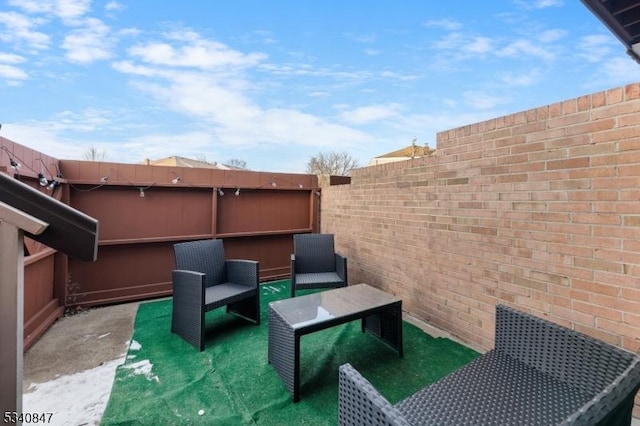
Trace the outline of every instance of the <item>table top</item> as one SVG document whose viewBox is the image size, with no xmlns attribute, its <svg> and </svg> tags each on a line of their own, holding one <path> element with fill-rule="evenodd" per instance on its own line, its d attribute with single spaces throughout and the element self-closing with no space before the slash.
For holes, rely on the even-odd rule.
<svg viewBox="0 0 640 426">
<path fill-rule="evenodd" d="M 368 310 L 382 307 L 400 302 L 401 299 L 367 284 L 359 284 L 281 300 L 269 303 L 270 308 L 278 312 L 283 319 L 295 329 L 323 323 L 329 320 L 345 317 Z"/>
</svg>

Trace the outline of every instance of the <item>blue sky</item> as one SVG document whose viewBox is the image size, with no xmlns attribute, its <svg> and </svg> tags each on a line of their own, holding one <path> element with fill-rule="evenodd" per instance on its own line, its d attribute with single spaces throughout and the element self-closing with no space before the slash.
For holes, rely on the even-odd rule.
<svg viewBox="0 0 640 426">
<path fill-rule="evenodd" d="M 627 56 L 624 47 L 579 0 L 526 0 L 439 2 L 423 0 L 387 1 L 285 0 L 171 1 L 149 0 L 111 1 L 71 0 L 0 0 L 0 135 L 58 158 L 82 159 L 90 145 L 105 153 L 107 161 L 132 163 L 175 155 L 216 161 L 243 160 L 252 171 L 304 172 L 309 159 L 318 152 L 346 151 L 364 166 L 375 156 L 407 146 L 412 140 L 435 147 L 436 132 L 639 81 L 640 66 Z"/>
</svg>

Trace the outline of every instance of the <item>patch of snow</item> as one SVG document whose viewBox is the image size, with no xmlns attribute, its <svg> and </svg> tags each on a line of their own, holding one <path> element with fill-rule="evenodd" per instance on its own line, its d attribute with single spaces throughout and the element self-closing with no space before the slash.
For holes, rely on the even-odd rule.
<svg viewBox="0 0 640 426">
<path fill-rule="evenodd" d="M 123 368 L 133 370 L 133 375 L 143 375 L 150 381 L 154 380 L 157 382 L 161 381 L 158 376 L 152 373 L 153 364 L 151 364 L 149 360 L 143 360 L 138 362 L 130 364 L 123 365 L 122 369 Z"/>
<path fill-rule="evenodd" d="M 23 393 L 23 413 L 52 413 L 50 425 L 75 426 L 83 425 L 94 426 L 99 424 L 109 399 L 112 385 L 115 376 L 116 368 L 124 362 L 124 357 L 104 363 L 92 369 L 65 376 L 61 376 L 49 382 L 31 384 L 28 390 Z"/>
<path fill-rule="evenodd" d="M 272 293 L 270 294 L 277 293 L 278 293 L 282 291 L 282 288 L 279 286 L 263 285 L 262 288 L 267 293 Z"/>
<path fill-rule="evenodd" d="M 142 347 L 140 343 L 134 340 L 133 340 L 130 345 L 130 350 L 140 350 Z"/>
<path fill-rule="evenodd" d="M 111 335 L 110 331 L 109 333 L 103 334 L 97 337 L 99 339 L 101 339 L 110 335 Z"/>
</svg>

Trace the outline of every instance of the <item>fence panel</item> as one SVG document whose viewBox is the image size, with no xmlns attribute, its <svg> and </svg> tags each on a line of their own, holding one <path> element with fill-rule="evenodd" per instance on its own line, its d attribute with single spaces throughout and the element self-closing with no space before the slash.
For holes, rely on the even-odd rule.
<svg viewBox="0 0 640 426">
<path fill-rule="evenodd" d="M 92 264 L 69 259 L 69 283 L 66 296 L 67 305 L 96 305 L 171 295 L 171 271 L 174 267 L 172 245 L 177 242 L 208 238 L 224 239 L 227 257 L 250 259 L 260 261 L 260 278 L 265 281 L 289 276 L 289 256 L 292 251 L 292 234 L 318 231 L 317 177 L 309 175 L 270 173 L 236 170 L 194 169 L 175 167 L 61 160 L 61 167 L 68 184 L 70 205 L 100 220 L 98 259 Z"/>
</svg>

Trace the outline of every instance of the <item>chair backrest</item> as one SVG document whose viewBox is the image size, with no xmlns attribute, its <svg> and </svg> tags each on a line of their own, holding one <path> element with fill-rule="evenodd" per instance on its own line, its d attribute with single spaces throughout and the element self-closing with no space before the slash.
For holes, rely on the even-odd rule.
<svg viewBox="0 0 640 426">
<path fill-rule="evenodd" d="M 495 348 L 519 360 L 564 382 L 569 383 L 593 395 L 597 394 L 609 385 L 631 365 L 634 354 L 586 335 L 538 317 L 499 304 L 496 308 L 496 325 Z"/>
<path fill-rule="evenodd" d="M 334 238 L 333 234 L 293 234 L 294 251 L 296 262 L 296 273 L 333 272 L 336 270 L 335 261 Z"/>
<path fill-rule="evenodd" d="M 174 244 L 174 249 L 176 269 L 194 271 L 206 274 L 206 286 L 208 287 L 222 283 L 227 281 L 224 249 L 222 240 L 218 239 L 208 239 Z"/>
</svg>

